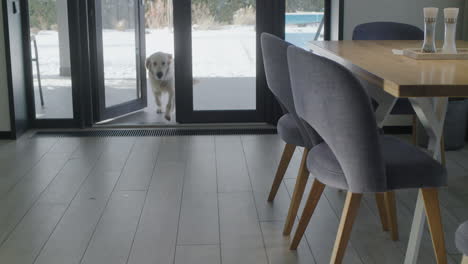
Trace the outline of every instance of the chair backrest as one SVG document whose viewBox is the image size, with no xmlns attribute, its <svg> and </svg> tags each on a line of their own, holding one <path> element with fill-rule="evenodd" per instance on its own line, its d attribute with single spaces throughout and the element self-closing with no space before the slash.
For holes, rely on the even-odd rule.
<svg viewBox="0 0 468 264">
<path fill-rule="evenodd" d="M 373 22 L 361 24 L 355 27 L 352 38 L 354 40 L 424 40 L 424 32 L 419 28 L 415 26 L 407 24 L 402 23 L 390 22 Z"/>
<path fill-rule="evenodd" d="M 291 114 L 297 125 L 305 143 L 305 147 L 310 148 L 322 141 L 315 132 L 298 117 L 296 111 L 292 94 L 287 57 L 287 48 L 293 44 L 291 44 L 273 35 L 266 33 L 262 33 L 261 38 L 261 42 L 266 78 L 269 89 L 270 89 L 283 108 L 287 113 Z"/>
<path fill-rule="evenodd" d="M 293 95 L 297 113 L 300 117 L 313 127 L 328 145 L 338 161 L 344 173 L 350 191 L 358 193 L 369 192 L 381 192 L 386 190 L 387 184 L 384 161 L 382 156 L 376 122 L 369 98 L 361 84 L 352 73 L 337 63 L 296 47 L 288 47 L 288 59 Z"/>
</svg>

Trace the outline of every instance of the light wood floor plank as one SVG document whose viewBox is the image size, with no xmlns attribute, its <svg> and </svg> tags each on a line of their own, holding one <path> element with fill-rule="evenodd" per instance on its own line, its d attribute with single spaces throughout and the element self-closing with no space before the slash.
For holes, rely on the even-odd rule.
<svg viewBox="0 0 468 264">
<path fill-rule="evenodd" d="M 0 262 L 3 263 L 28 264 L 32 263 L 53 230 L 66 208 L 66 206 L 62 204 L 52 204 L 42 203 L 32 209 L 21 222 L 14 231 L 0 248 Z"/>
<path fill-rule="evenodd" d="M 81 143 L 83 139 L 84 138 L 80 138 L 67 137 L 63 138 L 59 138 L 57 142 L 52 147 L 49 151 L 51 153 L 67 153 L 74 152 Z"/>
<path fill-rule="evenodd" d="M 0 146 L 0 159 L 15 156 L 19 157 L 27 153 L 43 154 L 50 150 L 59 140 L 56 138 L 21 138 L 15 141 L 11 141 L 7 144 Z"/>
<path fill-rule="evenodd" d="M 86 251 L 83 259 L 81 263 L 86 264 L 98 263 L 103 264 L 126 264 L 136 229 L 138 224 L 146 193 L 145 191 L 115 191 L 112 196 L 107 207 L 104 212 Z"/>
<path fill-rule="evenodd" d="M 0 157 L 0 171 L 2 172 L 0 175 L 0 199 L 4 197 L 23 177 L 27 175 L 38 162 L 43 158 L 45 154 L 49 152 L 52 147 L 56 145 L 57 141 L 56 139 L 51 140 L 49 139 L 41 141 L 31 139 L 29 140 L 22 140 L 17 143 L 11 143 L 7 149 L 10 150 L 4 152 L 6 156 Z"/>
<path fill-rule="evenodd" d="M 159 150 L 159 145 L 162 138 L 142 137 L 136 139 L 136 140 L 121 176 L 118 183 L 117 188 L 119 190 L 147 190 L 152 176 Z"/>
<path fill-rule="evenodd" d="M 308 246 L 307 242 L 301 243 L 296 251 L 289 250 L 290 241 L 289 237 L 285 237 L 282 233 L 284 225 L 284 222 L 278 221 L 270 221 L 268 222 L 261 222 L 261 227 L 264 240 L 270 264 L 311 264 L 316 263 Z"/>
<path fill-rule="evenodd" d="M 9 237 L 5 243 L 0 249 L 0 260 L 9 260 L 10 263 L 32 263 L 49 237 L 71 201 L 77 192 L 82 183 L 89 174 L 94 164 L 86 160 L 78 159 L 73 159 L 68 161 L 65 166 L 42 194 L 31 210 L 25 216 Z"/>
<path fill-rule="evenodd" d="M 249 140 L 242 140 L 242 143 L 250 179 L 252 184 L 256 206 L 259 216 L 259 221 L 283 221 L 287 215 L 290 202 L 290 198 L 283 183 L 280 186 L 274 202 L 269 202 L 267 201 L 269 193 L 275 174 L 275 172 L 279 162 L 277 153 L 282 151 L 280 147 L 281 142 L 277 141 L 267 141 L 261 140 L 261 136 L 256 138 L 249 138 Z"/>
<path fill-rule="evenodd" d="M 178 225 L 185 168 L 185 162 L 170 162 L 164 161 L 160 162 L 159 158 L 149 189 L 129 259 L 128 264 L 160 264 L 173 263 L 176 244 Z"/>
<path fill-rule="evenodd" d="M 177 244 L 180 245 L 215 244 L 219 244 L 219 234 L 218 211 L 217 192 L 211 192 L 206 193 L 196 192 L 186 192 L 183 196 Z"/>
<path fill-rule="evenodd" d="M 42 194 L 37 203 L 62 204 L 68 206 L 72 200 L 79 190 L 81 186 L 86 179 L 90 174 L 93 168 L 97 164 L 98 160 L 91 161 L 86 159 L 72 159 L 67 162 L 63 168 L 56 177 Z"/>
<path fill-rule="evenodd" d="M 281 227 L 289 205 L 290 194 L 287 190 L 293 188 L 302 151 L 295 153 L 275 201 L 271 203 L 265 202 L 285 143 L 276 135 L 248 135 L 244 136 L 207 136 L 150 138 L 26 138 L 0 143 L 0 239 L 3 233 L 4 244 L 0 246 L 0 263 L 32 264 L 36 257 L 35 264 L 79 264 L 89 246 L 85 261 L 91 263 L 124 263 L 134 264 L 175 263 L 180 264 L 221 263 L 329 263 L 345 195 L 330 188 L 319 203 L 297 252 L 288 251 L 289 238 L 281 236 Z M 400 263 L 405 252 L 416 198 L 415 190 L 396 191 L 400 240 L 392 243 L 388 233 L 381 232 L 374 195 L 366 195 L 354 227 L 351 242 L 347 249 L 344 263 L 360 264 L 375 263 Z M 453 245 L 453 235 L 460 222 L 468 219 L 468 191 L 465 187 L 468 182 L 468 149 L 447 152 L 447 167 L 449 175 L 449 187 L 440 191 L 441 209 L 450 264 L 458 264 L 461 257 Z M 435 262 L 429 233 L 425 231 L 418 263 L 430 264 Z M 139 193 L 137 198 L 126 197 L 134 202 L 116 202 L 115 197 L 127 193 Z M 116 208 L 134 212 L 121 218 Z M 110 258 L 102 252 L 110 252 Z"/>
<path fill-rule="evenodd" d="M 100 145 L 98 153 L 102 153 L 91 173 L 84 182 L 52 234 L 40 253 L 35 263 L 40 264 L 52 264 L 79 263 L 85 251 L 98 222 L 103 212 L 124 166 L 130 151 L 132 144 L 121 144 L 117 141 L 110 140 L 104 144 Z M 87 157 L 86 152 L 97 150 L 89 145 L 80 150 L 80 157 Z"/>
<path fill-rule="evenodd" d="M 251 192 L 238 192 L 234 193 L 219 193 L 220 223 L 221 252 L 222 264 L 229 264 L 239 263 L 248 264 L 258 264 L 267 263 L 267 258 L 262 236 L 258 220 L 253 197 Z"/>
<path fill-rule="evenodd" d="M 220 256 L 220 252 L 219 245 L 185 245 L 183 246 L 177 246 L 176 254 L 175 259 L 175 264 L 221 264 Z"/>
<path fill-rule="evenodd" d="M 180 162 L 185 162 L 187 158 L 187 145 L 190 138 L 183 136 L 175 136 L 173 137 L 165 137 L 161 138 L 161 142 L 159 148 L 159 152 L 160 154 L 158 158 L 158 163 Z"/>
<path fill-rule="evenodd" d="M 218 192 L 234 192 L 251 191 L 252 189 L 245 161 L 241 140 L 239 136 L 217 136 L 215 137 L 218 186 Z"/>
<path fill-rule="evenodd" d="M 5 197 L 0 200 L 0 222 L 0 244 L 6 239 L 10 232 L 14 229 L 16 225 L 32 206 L 41 194 L 62 168 L 65 164 L 69 155 L 65 155 L 52 153 L 46 155 L 11 191 L 7 193 Z"/>
<path fill-rule="evenodd" d="M 183 196 L 179 226 L 177 244 L 182 245 L 209 244 L 219 244 L 219 231 L 218 210 L 216 176 L 216 163 L 214 137 L 211 136 L 207 137 L 190 137 L 187 147 L 187 161 L 185 173 Z"/>
<path fill-rule="evenodd" d="M 216 164 L 215 145 L 215 140 L 213 136 L 199 136 L 195 137 L 191 137 L 188 141 L 186 151 L 187 155 L 187 160 L 184 184 L 184 193 L 191 192 L 217 192 Z"/>
<path fill-rule="evenodd" d="M 112 188 L 106 185 L 112 185 L 116 183 L 119 173 L 106 173 L 108 174 L 91 175 L 86 181 L 78 194 L 73 201 L 38 257 L 36 263 L 41 264 L 63 264 L 65 261 L 71 263 L 79 263 L 96 226 L 109 198 Z"/>
</svg>

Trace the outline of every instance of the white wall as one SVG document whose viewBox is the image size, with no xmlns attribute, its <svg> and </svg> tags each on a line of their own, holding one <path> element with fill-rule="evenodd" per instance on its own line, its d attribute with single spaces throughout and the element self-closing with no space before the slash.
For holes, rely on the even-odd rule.
<svg viewBox="0 0 468 264">
<path fill-rule="evenodd" d="M 5 45 L 4 31 L 3 18 L 3 14 L 1 4 L 0 7 L 0 131 L 11 131 L 10 124 L 10 116 L 8 95 L 8 91 L 7 74 L 6 68 Z"/>
<path fill-rule="evenodd" d="M 458 28 L 458 33 L 461 34 L 464 4 L 465 0 L 344 0 L 344 39 L 351 39 L 353 30 L 355 26 L 362 23 L 378 21 L 390 21 L 411 24 L 423 28 L 423 7 L 439 7 L 439 15 L 437 31 L 437 39 L 443 39 L 443 13 L 442 9 L 446 7 L 460 7 L 460 14 Z"/>
</svg>

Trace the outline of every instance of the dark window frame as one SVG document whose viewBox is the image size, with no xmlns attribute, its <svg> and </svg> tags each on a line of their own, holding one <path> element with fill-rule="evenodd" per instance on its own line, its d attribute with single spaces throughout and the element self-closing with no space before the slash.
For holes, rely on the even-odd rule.
<svg viewBox="0 0 468 264">
<path fill-rule="evenodd" d="M 93 76 L 92 49 L 91 32 L 96 29 L 90 23 L 90 17 L 94 16 L 90 7 L 94 0 L 80 1 L 68 0 L 68 18 L 72 80 L 73 118 L 65 119 L 37 119 L 35 115 L 35 104 L 30 44 L 30 37 L 28 0 L 21 0 L 21 5 L 22 19 L 25 68 L 25 77 L 27 86 L 28 102 L 28 115 L 31 128 L 69 128 L 92 127 L 96 120 L 96 103 L 89 98 L 95 98 L 98 84 Z M 185 113 L 191 110 L 185 102 L 187 97 L 176 97 L 176 103 L 179 113 L 177 120 L 183 123 L 189 122 L 194 124 L 197 120 L 204 119 L 200 122 L 260 122 L 275 123 L 283 113 L 276 100 L 267 87 L 261 54 L 260 39 L 260 32 L 266 32 L 271 33 L 285 39 L 285 1 L 257 0 L 257 9 L 263 10 L 257 14 L 257 57 L 257 86 L 256 90 L 257 110 L 215 111 L 195 111 L 199 113 L 186 114 L 186 118 L 179 119 Z M 183 78 L 176 78 L 176 87 L 192 87 L 191 57 L 184 60 L 184 56 L 191 55 L 191 21 L 181 14 L 191 14 L 191 0 L 179 0 L 174 2 L 174 26 L 190 31 L 188 32 L 183 30 L 175 31 L 174 37 L 175 53 L 177 53 L 175 74 Z M 325 0 L 324 40 L 329 40 L 331 31 L 331 0 Z M 340 26 L 339 33 L 342 37 L 343 15 L 343 0 L 340 0 Z M 191 89 L 179 88 L 185 91 Z"/>
</svg>

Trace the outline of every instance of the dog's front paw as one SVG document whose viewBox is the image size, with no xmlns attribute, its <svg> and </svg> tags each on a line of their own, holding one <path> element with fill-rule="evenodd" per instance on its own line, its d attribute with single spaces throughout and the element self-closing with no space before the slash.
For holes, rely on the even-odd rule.
<svg viewBox="0 0 468 264">
<path fill-rule="evenodd" d="M 169 121 L 171 120 L 171 118 L 170 114 L 166 114 L 165 117 L 166 120 Z"/>
<path fill-rule="evenodd" d="M 160 108 L 159 108 L 155 111 L 158 113 L 162 113 L 162 109 Z"/>
</svg>

